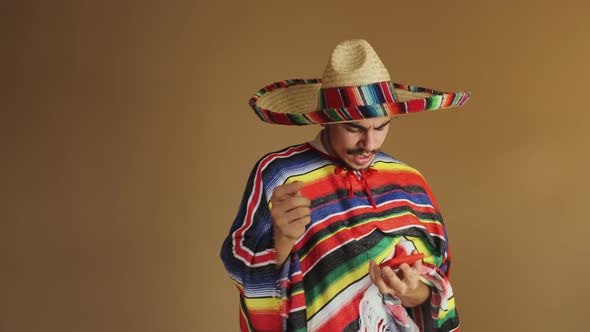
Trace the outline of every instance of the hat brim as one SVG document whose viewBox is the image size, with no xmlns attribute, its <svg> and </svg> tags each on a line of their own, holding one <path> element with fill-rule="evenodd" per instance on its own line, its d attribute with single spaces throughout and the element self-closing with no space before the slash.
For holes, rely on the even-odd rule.
<svg viewBox="0 0 590 332">
<path fill-rule="evenodd" d="M 471 93 L 467 91 L 449 92 L 444 92 L 426 88 L 396 83 L 392 83 L 398 101 L 351 107 L 317 109 L 317 102 L 321 87 L 321 79 L 293 79 L 273 83 L 261 89 L 250 99 L 249 104 L 261 120 L 272 124 L 295 125 L 323 124 L 354 121 L 369 118 L 400 115 L 462 106 L 469 98 Z"/>
</svg>

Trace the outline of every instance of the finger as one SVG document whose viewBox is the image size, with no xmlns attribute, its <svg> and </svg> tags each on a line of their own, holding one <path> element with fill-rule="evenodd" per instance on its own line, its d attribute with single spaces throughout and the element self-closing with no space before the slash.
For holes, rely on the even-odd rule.
<svg viewBox="0 0 590 332">
<path fill-rule="evenodd" d="M 400 279 L 392 269 L 388 267 L 386 267 L 382 269 L 382 277 L 384 281 L 388 284 L 390 289 L 392 289 L 395 294 L 405 294 L 406 288 L 407 288 L 403 281 L 401 280 Z"/>
<path fill-rule="evenodd" d="M 417 271 L 419 275 L 422 273 L 422 259 L 420 259 L 415 262 L 412 267 Z M 412 254 L 418 254 L 418 251 L 413 249 Z"/>
<path fill-rule="evenodd" d="M 420 275 L 418 271 L 411 267 L 406 263 L 402 263 L 399 267 L 403 274 L 404 278 L 411 282 L 417 281 L 419 276 Z"/>
<path fill-rule="evenodd" d="M 375 264 L 373 267 L 374 281 L 373 283 L 377 286 L 380 293 L 383 294 L 387 294 L 394 295 L 395 293 L 388 285 L 384 279 L 383 275 L 385 272 L 385 270 L 389 270 L 389 272 L 393 273 L 389 267 L 386 267 L 382 269 L 377 265 Z"/>
<path fill-rule="evenodd" d="M 410 266 L 406 263 L 401 263 L 403 264 L 400 264 L 399 268 L 402 272 L 405 278 L 406 277 L 407 277 L 413 274 L 414 274 L 414 272 Z"/>
<path fill-rule="evenodd" d="M 420 274 L 420 273 L 413 268 L 411 267 L 407 264 L 401 264 L 400 269 L 403 273 L 403 282 L 405 283 L 407 291 L 411 291 L 417 288 L 420 282 L 419 278 Z"/>
<path fill-rule="evenodd" d="M 284 221 L 275 222 L 274 227 L 275 235 L 284 236 L 290 239 L 294 240 L 298 238 L 304 234 L 307 226 L 311 221 L 311 217 L 307 216 L 293 221 L 288 222 Z"/>
<path fill-rule="evenodd" d="M 290 223 L 295 224 L 296 224 L 303 227 L 307 226 L 311 221 L 311 220 L 310 216 L 305 216 L 301 218 L 293 221 Z"/>
<path fill-rule="evenodd" d="M 302 207 L 308 207 L 311 205 L 311 201 L 307 198 L 302 196 L 293 196 L 278 203 L 277 205 L 279 205 L 281 209 L 285 210 L 283 211 L 288 211 L 295 208 Z"/>
<path fill-rule="evenodd" d="M 304 182 L 300 181 L 292 181 L 294 182 L 287 183 L 286 186 L 287 192 L 290 194 L 294 194 L 299 191 L 303 188 Z"/>
<path fill-rule="evenodd" d="M 299 208 L 292 209 L 286 212 L 281 210 L 277 208 L 273 208 L 271 212 L 271 216 L 275 225 L 280 227 L 284 227 L 300 219 L 305 218 L 310 218 L 310 209 L 307 207 L 297 207 Z"/>
<path fill-rule="evenodd" d="M 311 210 L 307 207 L 297 207 L 286 212 L 283 217 L 288 223 L 291 223 L 295 221 L 305 217 L 309 217 L 311 213 Z"/>
<path fill-rule="evenodd" d="M 374 267 L 376 264 L 374 260 L 371 260 L 369 266 L 369 273 L 370 279 L 372 283 L 375 283 L 374 268 Z"/>
<path fill-rule="evenodd" d="M 299 192 L 303 186 L 303 182 L 301 181 L 296 181 L 289 183 L 276 187 L 273 193 L 274 197 L 276 192 L 276 199 L 281 200 L 294 195 L 298 193 L 296 192 Z"/>
<path fill-rule="evenodd" d="M 286 218 L 291 218 L 285 222 L 288 222 L 301 217 L 302 216 L 288 217 L 284 215 L 295 209 L 302 207 L 308 210 L 311 203 L 310 200 L 305 197 L 292 197 L 289 199 L 272 205 L 271 211 L 271 215 L 273 219 L 280 222 Z M 310 214 L 310 210 L 309 212 L 306 214 Z"/>
<path fill-rule="evenodd" d="M 291 237 L 296 239 L 300 237 L 304 234 L 306 229 L 306 225 L 309 224 L 309 223 L 311 219 L 309 217 L 305 217 L 295 221 L 290 224 L 289 224 L 288 228 L 290 228 L 289 233 Z"/>
<path fill-rule="evenodd" d="M 423 263 L 422 265 L 422 260 L 419 260 L 414 263 L 413 267 L 417 272 L 420 276 L 422 273 L 422 269 L 423 271 L 422 267 Z"/>
</svg>

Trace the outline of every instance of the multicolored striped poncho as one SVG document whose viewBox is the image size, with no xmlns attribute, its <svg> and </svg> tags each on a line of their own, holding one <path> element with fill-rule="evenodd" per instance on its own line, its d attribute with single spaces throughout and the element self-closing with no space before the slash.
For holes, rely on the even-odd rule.
<svg viewBox="0 0 590 332">
<path fill-rule="evenodd" d="M 368 273 L 370 259 L 380 262 L 391 256 L 400 241 L 409 242 L 420 252 L 425 254 L 423 265 L 429 273 L 423 274 L 422 281 L 430 286 L 431 295 L 424 305 L 406 310 L 422 331 L 457 331 L 459 324 L 452 290 L 448 281 L 450 258 L 445 228 L 436 202 L 427 183 L 419 172 L 383 153 L 378 153 L 367 172 L 356 172 L 348 169 L 307 142 L 268 154 L 257 162 L 248 180 L 238 214 L 222 247 L 221 257 L 230 276 L 239 290 L 240 296 L 239 322 L 241 331 L 358 331 L 365 324 L 360 304 L 371 283 Z M 276 266 L 269 201 L 274 187 L 297 180 L 305 182 L 301 193 L 311 200 L 311 221 L 302 237 L 298 239 L 288 259 L 280 270 Z"/>
</svg>

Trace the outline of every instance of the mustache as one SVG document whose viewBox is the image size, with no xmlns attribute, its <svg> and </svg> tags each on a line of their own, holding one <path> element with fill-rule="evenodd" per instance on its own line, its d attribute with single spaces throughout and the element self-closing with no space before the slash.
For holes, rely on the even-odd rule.
<svg viewBox="0 0 590 332">
<path fill-rule="evenodd" d="M 372 154 L 376 154 L 380 152 L 380 149 L 376 149 L 369 151 L 363 150 L 365 149 L 354 149 L 346 150 L 346 153 L 350 155 L 355 155 Z"/>
</svg>

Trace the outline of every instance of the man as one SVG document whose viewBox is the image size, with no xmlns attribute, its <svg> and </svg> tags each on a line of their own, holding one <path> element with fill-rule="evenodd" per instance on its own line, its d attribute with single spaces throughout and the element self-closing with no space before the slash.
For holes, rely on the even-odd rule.
<svg viewBox="0 0 590 332">
<path fill-rule="evenodd" d="M 392 83 L 387 71 L 371 46 L 365 40 L 350 40 L 338 44 L 334 50 L 321 80 L 289 80 L 272 84 L 259 91 L 249 102 L 259 117 L 266 122 L 289 125 L 319 124 L 324 127 L 313 141 L 268 154 L 259 160 L 251 173 L 238 214 L 222 247 L 221 258 L 240 292 L 240 329 L 246 331 L 456 331 L 459 325 L 452 289 L 449 282 L 450 257 L 446 233 L 438 206 L 427 183 L 418 171 L 380 151 L 393 117 L 403 114 L 460 106 L 470 97 L 468 92 L 449 93 Z"/>
</svg>

